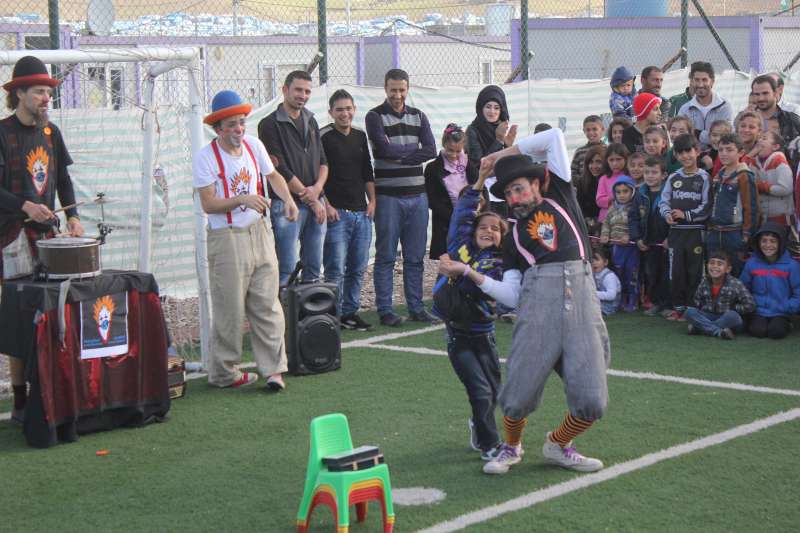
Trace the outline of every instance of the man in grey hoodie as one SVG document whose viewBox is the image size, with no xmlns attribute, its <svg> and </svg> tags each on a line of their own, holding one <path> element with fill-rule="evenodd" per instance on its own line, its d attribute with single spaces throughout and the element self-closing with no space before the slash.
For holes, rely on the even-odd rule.
<svg viewBox="0 0 800 533">
<path fill-rule="evenodd" d="M 707 149 L 710 144 L 709 136 L 711 125 L 718 120 L 725 120 L 732 123 L 733 111 L 729 102 L 712 90 L 715 80 L 714 66 L 707 62 L 693 62 L 690 69 L 690 87 L 694 94 L 693 98 L 679 108 L 678 115 L 685 116 L 691 120 L 694 126 L 696 136 L 700 142 L 701 150 Z"/>
</svg>

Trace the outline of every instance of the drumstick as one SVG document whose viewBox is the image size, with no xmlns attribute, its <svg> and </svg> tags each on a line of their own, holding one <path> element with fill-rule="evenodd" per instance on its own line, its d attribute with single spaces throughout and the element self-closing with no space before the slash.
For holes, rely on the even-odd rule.
<svg viewBox="0 0 800 533">
<path fill-rule="evenodd" d="M 680 59 L 687 50 L 685 47 L 681 47 L 677 54 L 668 60 L 662 67 L 662 72 L 666 72 L 670 68 Z"/>
<path fill-rule="evenodd" d="M 67 206 L 62 207 L 51 212 L 55 215 L 56 214 L 72 208 L 81 206 L 87 203 L 88 202 L 83 201 L 82 202 L 78 202 Z M 24 220 L 25 223 L 33 221 L 33 218 L 28 218 Z"/>
</svg>

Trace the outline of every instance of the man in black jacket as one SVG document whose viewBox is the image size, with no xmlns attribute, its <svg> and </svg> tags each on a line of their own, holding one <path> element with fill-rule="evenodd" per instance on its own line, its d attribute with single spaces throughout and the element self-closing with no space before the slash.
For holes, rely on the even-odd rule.
<svg viewBox="0 0 800 533">
<path fill-rule="evenodd" d="M 296 221 L 290 221 L 284 217 L 284 203 L 270 187 L 271 209 L 271 218 L 275 236 L 280 275 L 280 284 L 285 286 L 297 260 L 297 245 L 300 241 L 300 255 L 303 266 L 302 281 L 313 281 L 319 279 L 322 261 L 322 253 L 326 230 L 326 215 L 324 201 L 324 186 L 328 176 L 327 160 L 321 144 L 318 125 L 312 113 L 304 108 L 312 89 L 311 77 L 307 72 L 298 70 L 289 73 L 282 88 L 284 99 L 274 112 L 260 121 L 258 128 L 259 138 L 265 145 L 279 174 L 284 176 L 295 201 L 300 208 Z"/>
<path fill-rule="evenodd" d="M 766 131 L 770 129 L 778 131 L 783 140 L 784 152 L 787 156 L 793 171 L 797 171 L 798 154 L 789 154 L 788 145 L 800 135 L 800 115 L 782 109 L 778 104 L 778 91 L 777 83 L 771 75 L 760 75 L 754 79 L 751 85 L 751 92 L 755 99 L 757 112 L 761 115 L 764 122 L 763 130 Z"/>
</svg>

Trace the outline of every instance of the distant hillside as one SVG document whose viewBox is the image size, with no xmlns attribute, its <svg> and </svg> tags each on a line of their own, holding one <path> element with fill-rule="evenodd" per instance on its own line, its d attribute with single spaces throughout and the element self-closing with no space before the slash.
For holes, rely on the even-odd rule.
<svg viewBox="0 0 800 533">
<path fill-rule="evenodd" d="M 411 20 L 419 21 L 427 14 L 439 13 L 447 17 L 460 17 L 467 13 L 483 17 L 487 5 L 495 2 L 483 0 L 350 0 L 351 20 L 356 21 L 392 16 L 405 15 Z M 144 15 L 165 15 L 176 12 L 194 14 L 231 15 L 233 0 L 112 0 L 117 20 L 134 19 Z M 317 0 L 239 0 L 238 11 L 239 16 L 249 16 L 283 22 L 303 22 L 316 20 Z M 531 16 L 585 16 L 591 10 L 592 16 L 602 16 L 604 4 L 601 0 L 536 0 L 528 2 Z M 781 0 L 704 0 L 702 4 L 707 13 L 713 16 L 751 14 L 772 15 L 780 10 Z M 13 16 L 19 14 L 38 14 L 42 23 L 47 21 L 47 0 L 20 0 L 13 2 L 4 2 L 0 10 L 0 16 Z M 59 2 L 61 19 L 65 21 L 84 21 L 88 0 L 63 0 Z M 346 0 L 327 0 L 328 20 L 344 20 Z M 680 13 L 680 0 L 670 0 L 668 10 L 670 14 Z M 795 2 L 800 16 L 800 0 Z M 695 14 L 690 1 L 690 14 Z M 519 2 L 506 2 L 518 5 Z"/>
</svg>

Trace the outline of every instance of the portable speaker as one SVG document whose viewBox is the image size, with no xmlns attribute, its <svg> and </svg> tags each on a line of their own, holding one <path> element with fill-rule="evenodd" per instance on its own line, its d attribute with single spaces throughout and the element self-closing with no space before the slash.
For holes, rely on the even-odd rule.
<svg viewBox="0 0 800 533">
<path fill-rule="evenodd" d="M 286 347 L 289 371 L 292 375 L 316 374 L 339 369 L 341 365 L 341 347 L 340 324 L 336 309 L 338 291 L 335 283 L 320 283 L 294 284 L 285 288 L 282 295 L 286 322 Z"/>
</svg>

